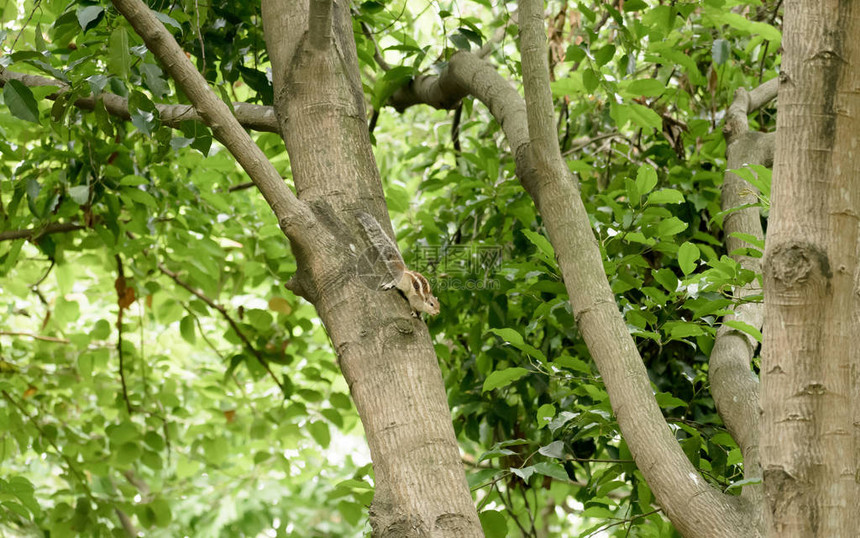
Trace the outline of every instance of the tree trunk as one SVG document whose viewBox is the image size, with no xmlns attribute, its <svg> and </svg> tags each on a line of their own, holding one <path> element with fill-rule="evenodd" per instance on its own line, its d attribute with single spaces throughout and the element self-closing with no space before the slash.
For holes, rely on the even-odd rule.
<svg viewBox="0 0 860 538">
<path fill-rule="evenodd" d="M 786 3 L 783 59 L 779 93 L 779 112 L 772 194 L 772 209 L 764 264 L 765 321 L 762 375 L 762 426 L 761 449 L 768 535 L 783 537 L 856 537 L 859 520 L 857 508 L 858 424 L 860 420 L 858 370 L 860 348 L 854 340 L 860 329 L 858 313 L 858 212 L 860 205 L 860 5 L 853 0 L 804 0 Z"/>
<path fill-rule="evenodd" d="M 399 293 L 366 288 L 355 274 L 356 255 L 351 254 L 353 243 L 360 253 L 363 244 L 354 215 L 359 209 L 373 213 L 384 226 L 390 228 L 382 187 L 370 142 L 348 2 L 314 1 L 280 1 L 262 1 L 267 48 L 272 62 L 275 105 L 281 132 L 287 147 L 298 197 L 312 206 L 322 222 L 342 239 L 337 253 L 320 249 L 293 249 L 301 266 L 292 287 L 313 302 L 331 338 L 366 433 L 374 467 L 376 490 L 369 517 L 375 536 L 470 537 L 483 535 L 465 476 L 441 374 L 426 324 L 411 317 L 411 311 Z"/>
</svg>

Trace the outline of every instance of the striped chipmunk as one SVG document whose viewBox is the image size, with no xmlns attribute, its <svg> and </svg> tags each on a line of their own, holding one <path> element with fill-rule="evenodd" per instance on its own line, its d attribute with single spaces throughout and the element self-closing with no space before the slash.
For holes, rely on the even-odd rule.
<svg viewBox="0 0 860 538">
<path fill-rule="evenodd" d="M 356 216 L 370 243 L 385 263 L 390 279 L 385 281 L 382 285 L 382 289 L 398 288 L 407 299 L 412 310 L 413 317 L 417 317 L 421 313 L 426 313 L 432 316 L 439 314 L 440 308 L 438 299 L 433 295 L 428 279 L 420 273 L 408 269 L 395 243 L 385 232 L 377 220 L 367 212 L 357 212 Z"/>
</svg>

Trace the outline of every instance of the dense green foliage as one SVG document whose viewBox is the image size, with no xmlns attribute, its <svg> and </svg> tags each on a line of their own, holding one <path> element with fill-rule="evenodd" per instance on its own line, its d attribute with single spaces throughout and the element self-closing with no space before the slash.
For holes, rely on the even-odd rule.
<svg viewBox="0 0 860 538">
<path fill-rule="evenodd" d="M 29 237 L 0 241 L 0 462 L 0 528 L 15 534 L 122 535 L 119 513 L 152 536 L 362 536 L 374 480 L 357 418 L 331 348 L 312 308 L 282 286 L 296 269 L 287 244 L 270 210 L 204 125 L 187 121 L 178 131 L 160 124 L 155 105 L 185 102 L 128 25 L 108 4 L 26 1 L 5 3 L 2 66 L 63 81 L 72 91 L 55 101 L 45 100 L 57 87 L 28 87 L 16 81 L 5 84 L 0 116 L 0 232 L 31 229 Z M 414 106 L 400 115 L 383 105 L 395 89 L 417 74 L 444 68 L 447 55 L 499 37 L 489 59 L 512 83 L 520 84 L 515 26 L 506 27 L 515 4 L 370 2 L 352 6 L 367 102 L 373 112 L 375 149 L 392 215 L 407 257 L 433 278 L 443 314 L 429 322 L 472 484 L 487 536 L 587 536 L 599 529 L 618 536 L 670 536 L 674 531 L 660 514 L 618 431 L 602 382 L 576 329 L 550 243 L 543 236 L 540 217 L 514 175 L 513 159 L 499 127 L 480 104 L 467 99 L 456 113 Z M 731 286 L 756 279 L 725 256 L 719 202 L 726 150 L 719 124 L 734 91 L 774 77 L 779 59 L 778 5 L 751 1 L 662 2 L 631 0 L 616 3 L 549 4 L 550 53 L 562 151 L 578 177 L 614 293 L 647 366 L 660 403 L 690 459 L 713 484 L 729 489 L 739 480 L 740 452 L 722 427 L 708 392 L 707 359 Z M 217 0 L 210 4 L 156 2 L 153 6 L 225 100 L 272 104 L 258 5 Z M 74 107 L 74 98 L 104 91 L 129 97 L 131 121 Z M 277 135 L 256 133 L 254 138 L 289 182 L 289 161 Z M 753 128 L 772 129 L 772 110 L 753 117 Z M 392 68 L 383 71 L 373 57 L 377 43 Z M 81 228 L 57 233 L 56 224 Z"/>
</svg>

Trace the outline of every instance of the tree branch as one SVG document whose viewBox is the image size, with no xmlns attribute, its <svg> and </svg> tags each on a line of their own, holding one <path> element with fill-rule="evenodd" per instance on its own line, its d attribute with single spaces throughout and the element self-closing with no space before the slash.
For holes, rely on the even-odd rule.
<svg viewBox="0 0 860 538">
<path fill-rule="evenodd" d="M 264 132 L 278 133 L 277 121 L 273 107 L 239 102 L 233 102 L 232 106 L 238 121 L 244 128 Z M 108 113 L 124 120 L 131 120 L 127 99 L 114 94 L 105 92 L 95 96 L 80 97 L 74 101 L 74 105 L 83 110 L 92 111 L 98 101 L 102 101 Z M 55 100 L 72 89 L 67 84 L 59 80 L 41 76 L 18 73 L 0 67 L 0 87 L 10 80 L 17 80 L 29 87 L 52 86 L 60 89 L 46 97 L 51 100 Z M 171 105 L 155 104 L 161 123 L 173 128 L 178 128 L 181 122 L 190 120 L 203 121 L 191 105 Z"/>
<path fill-rule="evenodd" d="M 738 303 L 733 309 L 733 313 L 725 317 L 716 337 L 709 361 L 709 377 L 713 399 L 721 418 L 743 454 L 745 478 L 761 478 L 759 451 L 759 383 L 750 366 L 758 343 L 751 335 L 726 325 L 725 321 L 738 320 L 760 330 L 763 324 L 764 306 L 762 301 L 743 301 L 749 297 L 762 295 L 762 289 L 757 279 L 742 287 L 733 289 L 733 297 Z M 776 97 L 778 80 L 774 79 L 749 92 L 742 88 L 737 90 L 734 100 L 728 109 L 724 129 L 727 146 L 727 169 L 722 188 L 721 206 L 723 211 L 748 206 L 728 214 L 724 221 L 726 247 L 731 257 L 743 267 L 756 273 L 761 273 L 761 259 L 743 254 L 743 249 L 755 246 L 737 236 L 743 233 L 763 242 L 764 236 L 759 207 L 754 206 L 759 202 L 759 191 L 745 180 L 731 171 L 749 164 L 772 165 L 774 150 L 774 135 L 748 131 L 748 115 Z M 744 488 L 743 495 L 761 503 L 761 485 Z"/>
<path fill-rule="evenodd" d="M 315 225 L 316 220 L 308 206 L 297 199 L 262 151 L 244 130 L 226 105 L 213 92 L 203 77 L 194 67 L 174 38 L 141 0 L 113 0 L 114 6 L 122 13 L 155 56 L 189 99 L 205 122 L 212 129 L 214 137 L 226 147 L 254 182 L 274 212 L 285 235 L 296 245 L 309 247 L 306 230 Z"/>
<path fill-rule="evenodd" d="M 722 494 L 702 479 L 678 445 L 655 402 L 647 373 L 605 278 L 598 248 L 575 182 L 561 157 L 554 125 L 544 43 L 545 37 L 540 6 L 519 5 L 521 21 L 532 16 L 532 24 L 520 30 L 527 43 L 523 46 L 523 66 L 527 98 L 546 101 L 528 116 L 524 99 L 491 65 L 469 52 L 459 52 L 452 57 L 447 68 L 437 76 L 418 77 L 410 87 L 394 94 L 403 108 L 420 102 L 442 109 L 470 94 L 484 103 L 501 126 L 515 157 L 517 176 L 534 200 L 547 228 L 550 240 L 554 246 L 579 327 L 604 380 L 623 434 L 647 480 L 674 523 L 691 537 L 713 531 L 712 536 L 743 536 L 756 531 L 748 526 L 742 515 L 746 508 L 739 499 Z M 704 529 L 699 520 L 692 521 L 691 502 L 717 524 Z M 546 150 L 537 151 L 530 141 L 530 131 L 543 140 L 536 145 Z"/>
<path fill-rule="evenodd" d="M 45 336 L 31 333 L 14 331 L 0 331 L 0 335 L 9 336 L 14 336 L 27 337 L 36 340 L 54 343 L 67 344 L 71 343 L 70 340 L 61 338 Z"/>
<path fill-rule="evenodd" d="M 392 68 L 385 60 L 374 37 L 368 24 L 364 22 L 360 22 L 360 27 L 364 36 L 373 44 L 374 50 L 374 59 L 379 67 L 384 71 L 388 71 Z"/>
<path fill-rule="evenodd" d="M 33 239 L 45 235 L 57 233 L 64 233 L 87 228 L 86 226 L 73 223 L 54 223 L 41 227 L 13 230 L 8 230 L 4 232 L 0 232 L 0 241 L 4 241 L 20 239 Z"/>
<path fill-rule="evenodd" d="M 559 148 L 554 109 L 548 76 L 549 70 L 546 47 L 546 36 L 542 1 L 524 0 L 520 5 L 520 45 L 523 68 L 522 74 L 528 124 L 529 139 L 532 147 L 532 154 L 544 165 L 564 165 Z"/>
<path fill-rule="evenodd" d="M 118 310 L 116 326 L 117 328 L 117 348 L 119 361 L 118 370 L 121 382 L 122 396 L 129 416 L 133 414 L 133 408 L 129 398 L 125 373 L 125 355 L 123 345 L 123 312 L 128 307 L 130 302 L 133 301 L 133 289 L 127 287 L 124 275 L 124 269 L 122 259 L 119 254 L 115 254 L 115 259 L 117 266 L 117 278 L 115 282 L 115 287 L 117 294 L 117 300 Z M 132 298 L 130 301 L 128 294 L 130 290 Z"/>
</svg>

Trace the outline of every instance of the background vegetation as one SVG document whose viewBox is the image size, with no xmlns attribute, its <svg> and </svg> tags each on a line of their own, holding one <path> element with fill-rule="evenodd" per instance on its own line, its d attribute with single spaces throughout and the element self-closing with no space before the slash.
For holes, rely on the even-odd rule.
<svg viewBox="0 0 860 538">
<path fill-rule="evenodd" d="M 283 287 L 297 267 L 274 216 L 239 168 L 199 121 L 167 127 L 156 104 L 185 102 L 123 18 L 105 3 L 26 0 L 3 7 L 3 68 L 64 81 L 72 91 L 48 101 L 57 88 L 6 81 L 0 111 L 0 390 L 0 529 L 16 535 L 123 535 L 130 525 L 153 536 L 362 536 L 373 491 L 373 474 L 349 393 L 314 309 Z M 422 72 L 432 72 L 456 50 L 487 47 L 489 60 L 510 80 L 520 80 L 513 3 L 369 2 L 353 5 L 354 25 L 376 155 L 400 243 L 410 262 L 433 278 L 443 313 L 429 322 L 471 485 L 487 536 L 671 536 L 674 531 L 662 516 L 617 429 L 603 385 L 576 330 L 559 270 L 533 204 L 521 187 L 500 128 L 481 105 L 467 99 L 455 111 L 385 107 L 397 89 Z M 707 479 L 725 490 L 739 491 L 740 453 L 715 412 L 707 382 L 707 360 L 720 317 L 731 304 L 730 288 L 758 278 L 726 256 L 719 199 L 726 158 L 720 121 L 736 88 L 752 88 L 777 75 L 780 4 L 749 1 L 660 2 L 631 0 L 548 4 L 550 59 L 562 152 L 578 177 L 611 285 L 651 376 L 657 397 L 687 455 Z M 216 0 L 210 4 L 157 2 L 151 4 L 225 100 L 273 104 L 258 5 Z M 73 106 L 75 99 L 103 91 L 129 98 L 130 119 Z M 255 139 L 289 183 L 289 160 L 277 134 L 255 131 Z M 751 118 L 752 129 L 773 130 L 771 109 Z M 769 173 L 745 174 L 761 188 L 766 215 Z"/>
</svg>

